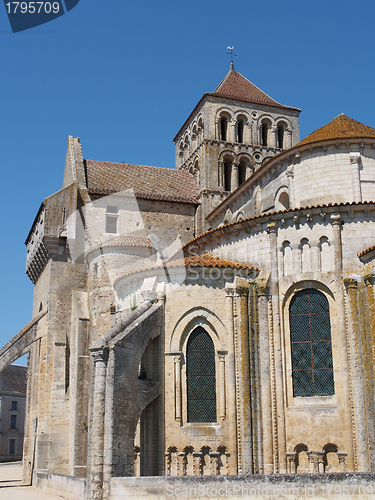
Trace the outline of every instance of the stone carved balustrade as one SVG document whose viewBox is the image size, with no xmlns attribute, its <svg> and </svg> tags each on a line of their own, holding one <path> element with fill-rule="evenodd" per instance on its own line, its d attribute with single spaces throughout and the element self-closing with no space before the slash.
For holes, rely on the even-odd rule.
<svg viewBox="0 0 375 500">
<path fill-rule="evenodd" d="M 229 461 L 230 455 L 225 446 L 220 446 L 217 451 L 213 451 L 208 447 L 202 447 L 199 451 L 195 451 L 193 447 L 189 446 L 185 447 L 182 451 L 178 451 L 176 447 L 170 446 L 165 454 L 165 472 L 167 476 L 200 475 L 229 475 Z M 139 451 L 137 455 L 137 460 L 139 460 Z M 137 453 L 136 448 L 134 453 Z"/>
</svg>

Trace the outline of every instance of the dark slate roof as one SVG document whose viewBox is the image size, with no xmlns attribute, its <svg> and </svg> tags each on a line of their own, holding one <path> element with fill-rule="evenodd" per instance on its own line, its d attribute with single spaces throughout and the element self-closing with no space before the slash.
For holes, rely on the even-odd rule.
<svg viewBox="0 0 375 500">
<path fill-rule="evenodd" d="M 1 372 L 0 373 L 0 390 L 2 391 L 13 392 L 26 393 L 26 389 L 27 381 L 26 377 L 27 373 L 27 367 L 20 366 L 14 365 L 10 365 Z"/>
<path fill-rule="evenodd" d="M 185 170 L 179 170 L 157 167 L 148 166 L 85 160 L 88 190 L 90 194 L 107 195 L 133 188 L 137 198 L 196 204 L 199 204 L 199 193 L 194 181 L 194 177 Z"/>
<path fill-rule="evenodd" d="M 353 138 L 375 138 L 375 129 L 353 119 L 342 113 L 327 124 L 313 132 L 298 143 L 295 147 L 302 145 L 309 144 L 326 140 Z"/>
</svg>

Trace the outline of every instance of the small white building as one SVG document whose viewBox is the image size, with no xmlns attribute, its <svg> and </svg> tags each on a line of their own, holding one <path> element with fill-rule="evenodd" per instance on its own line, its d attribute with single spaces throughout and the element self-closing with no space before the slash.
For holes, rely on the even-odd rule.
<svg viewBox="0 0 375 500">
<path fill-rule="evenodd" d="M 22 460 L 23 449 L 24 429 L 26 401 L 27 368 L 22 366 L 10 365 L 5 370 L 0 373 L 0 462 L 17 461 Z"/>
</svg>

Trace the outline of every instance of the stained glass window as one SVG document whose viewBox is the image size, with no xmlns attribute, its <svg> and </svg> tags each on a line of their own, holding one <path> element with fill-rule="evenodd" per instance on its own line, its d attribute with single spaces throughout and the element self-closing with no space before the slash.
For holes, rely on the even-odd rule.
<svg viewBox="0 0 375 500">
<path fill-rule="evenodd" d="M 328 301 L 324 294 L 315 289 L 307 289 L 299 292 L 294 296 L 290 304 L 290 323 L 292 366 L 293 388 L 294 397 L 303 396 L 307 397 L 316 396 L 325 396 L 334 394 L 334 385 L 330 318 Z"/>
<path fill-rule="evenodd" d="M 213 341 L 206 331 L 201 327 L 197 327 L 191 334 L 188 341 L 187 348 L 187 422 L 216 422 L 216 388 L 215 365 L 215 354 Z"/>
</svg>

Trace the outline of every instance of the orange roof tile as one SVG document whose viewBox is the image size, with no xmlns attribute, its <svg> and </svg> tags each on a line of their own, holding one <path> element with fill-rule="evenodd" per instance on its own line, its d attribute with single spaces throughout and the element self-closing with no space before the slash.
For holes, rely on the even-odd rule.
<svg viewBox="0 0 375 500">
<path fill-rule="evenodd" d="M 151 241 L 147 237 L 143 237 L 130 235 L 126 235 L 114 239 L 107 242 L 101 246 L 101 248 L 114 247 L 142 247 L 155 248 Z"/>
<path fill-rule="evenodd" d="M 123 191 L 133 187 L 136 197 L 140 198 L 178 202 L 195 204 L 199 204 L 199 193 L 194 181 L 194 177 L 185 170 L 179 170 L 157 167 L 85 160 L 87 183 L 88 191 L 92 194 L 96 194 L 105 195 Z"/>
<path fill-rule="evenodd" d="M 199 267 L 197 268 L 208 267 L 212 268 L 215 267 L 222 268 L 241 269 L 254 270 L 258 272 L 259 268 L 242 263 L 222 259 L 219 257 L 215 257 L 210 254 L 204 254 L 197 256 L 192 256 L 182 259 L 177 259 L 166 262 L 164 264 L 156 266 L 152 266 L 145 268 L 132 271 L 121 276 L 115 280 L 115 284 L 122 279 L 138 273 L 152 271 L 165 268 L 174 269 L 184 267 Z"/>
<path fill-rule="evenodd" d="M 185 244 L 182 248 L 184 250 L 188 248 L 193 244 L 198 241 L 205 238 L 206 236 L 211 235 L 217 232 L 221 232 L 226 229 L 237 225 L 240 226 L 248 222 L 264 219 L 271 218 L 277 215 L 285 214 L 295 212 L 300 212 L 305 210 L 309 210 L 322 208 L 335 207 L 354 206 L 367 205 L 371 205 L 375 204 L 375 200 L 368 200 L 370 201 L 356 202 L 351 202 L 331 203 L 314 205 L 310 205 L 304 206 L 297 208 L 289 208 L 289 209 L 263 213 L 258 215 L 221 225 L 215 228 L 209 230 L 197 236 Z"/>
<path fill-rule="evenodd" d="M 363 251 L 357 253 L 357 254 L 359 258 L 364 256 L 374 250 L 375 250 L 375 246 L 372 246 Z"/>
<path fill-rule="evenodd" d="M 349 117 L 342 113 L 330 122 L 312 133 L 298 143 L 295 147 L 297 147 L 301 145 L 313 143 L 326 140 L 350 138 L 375 138 L 375 129 L 365 125 Z"/>
</svg>

